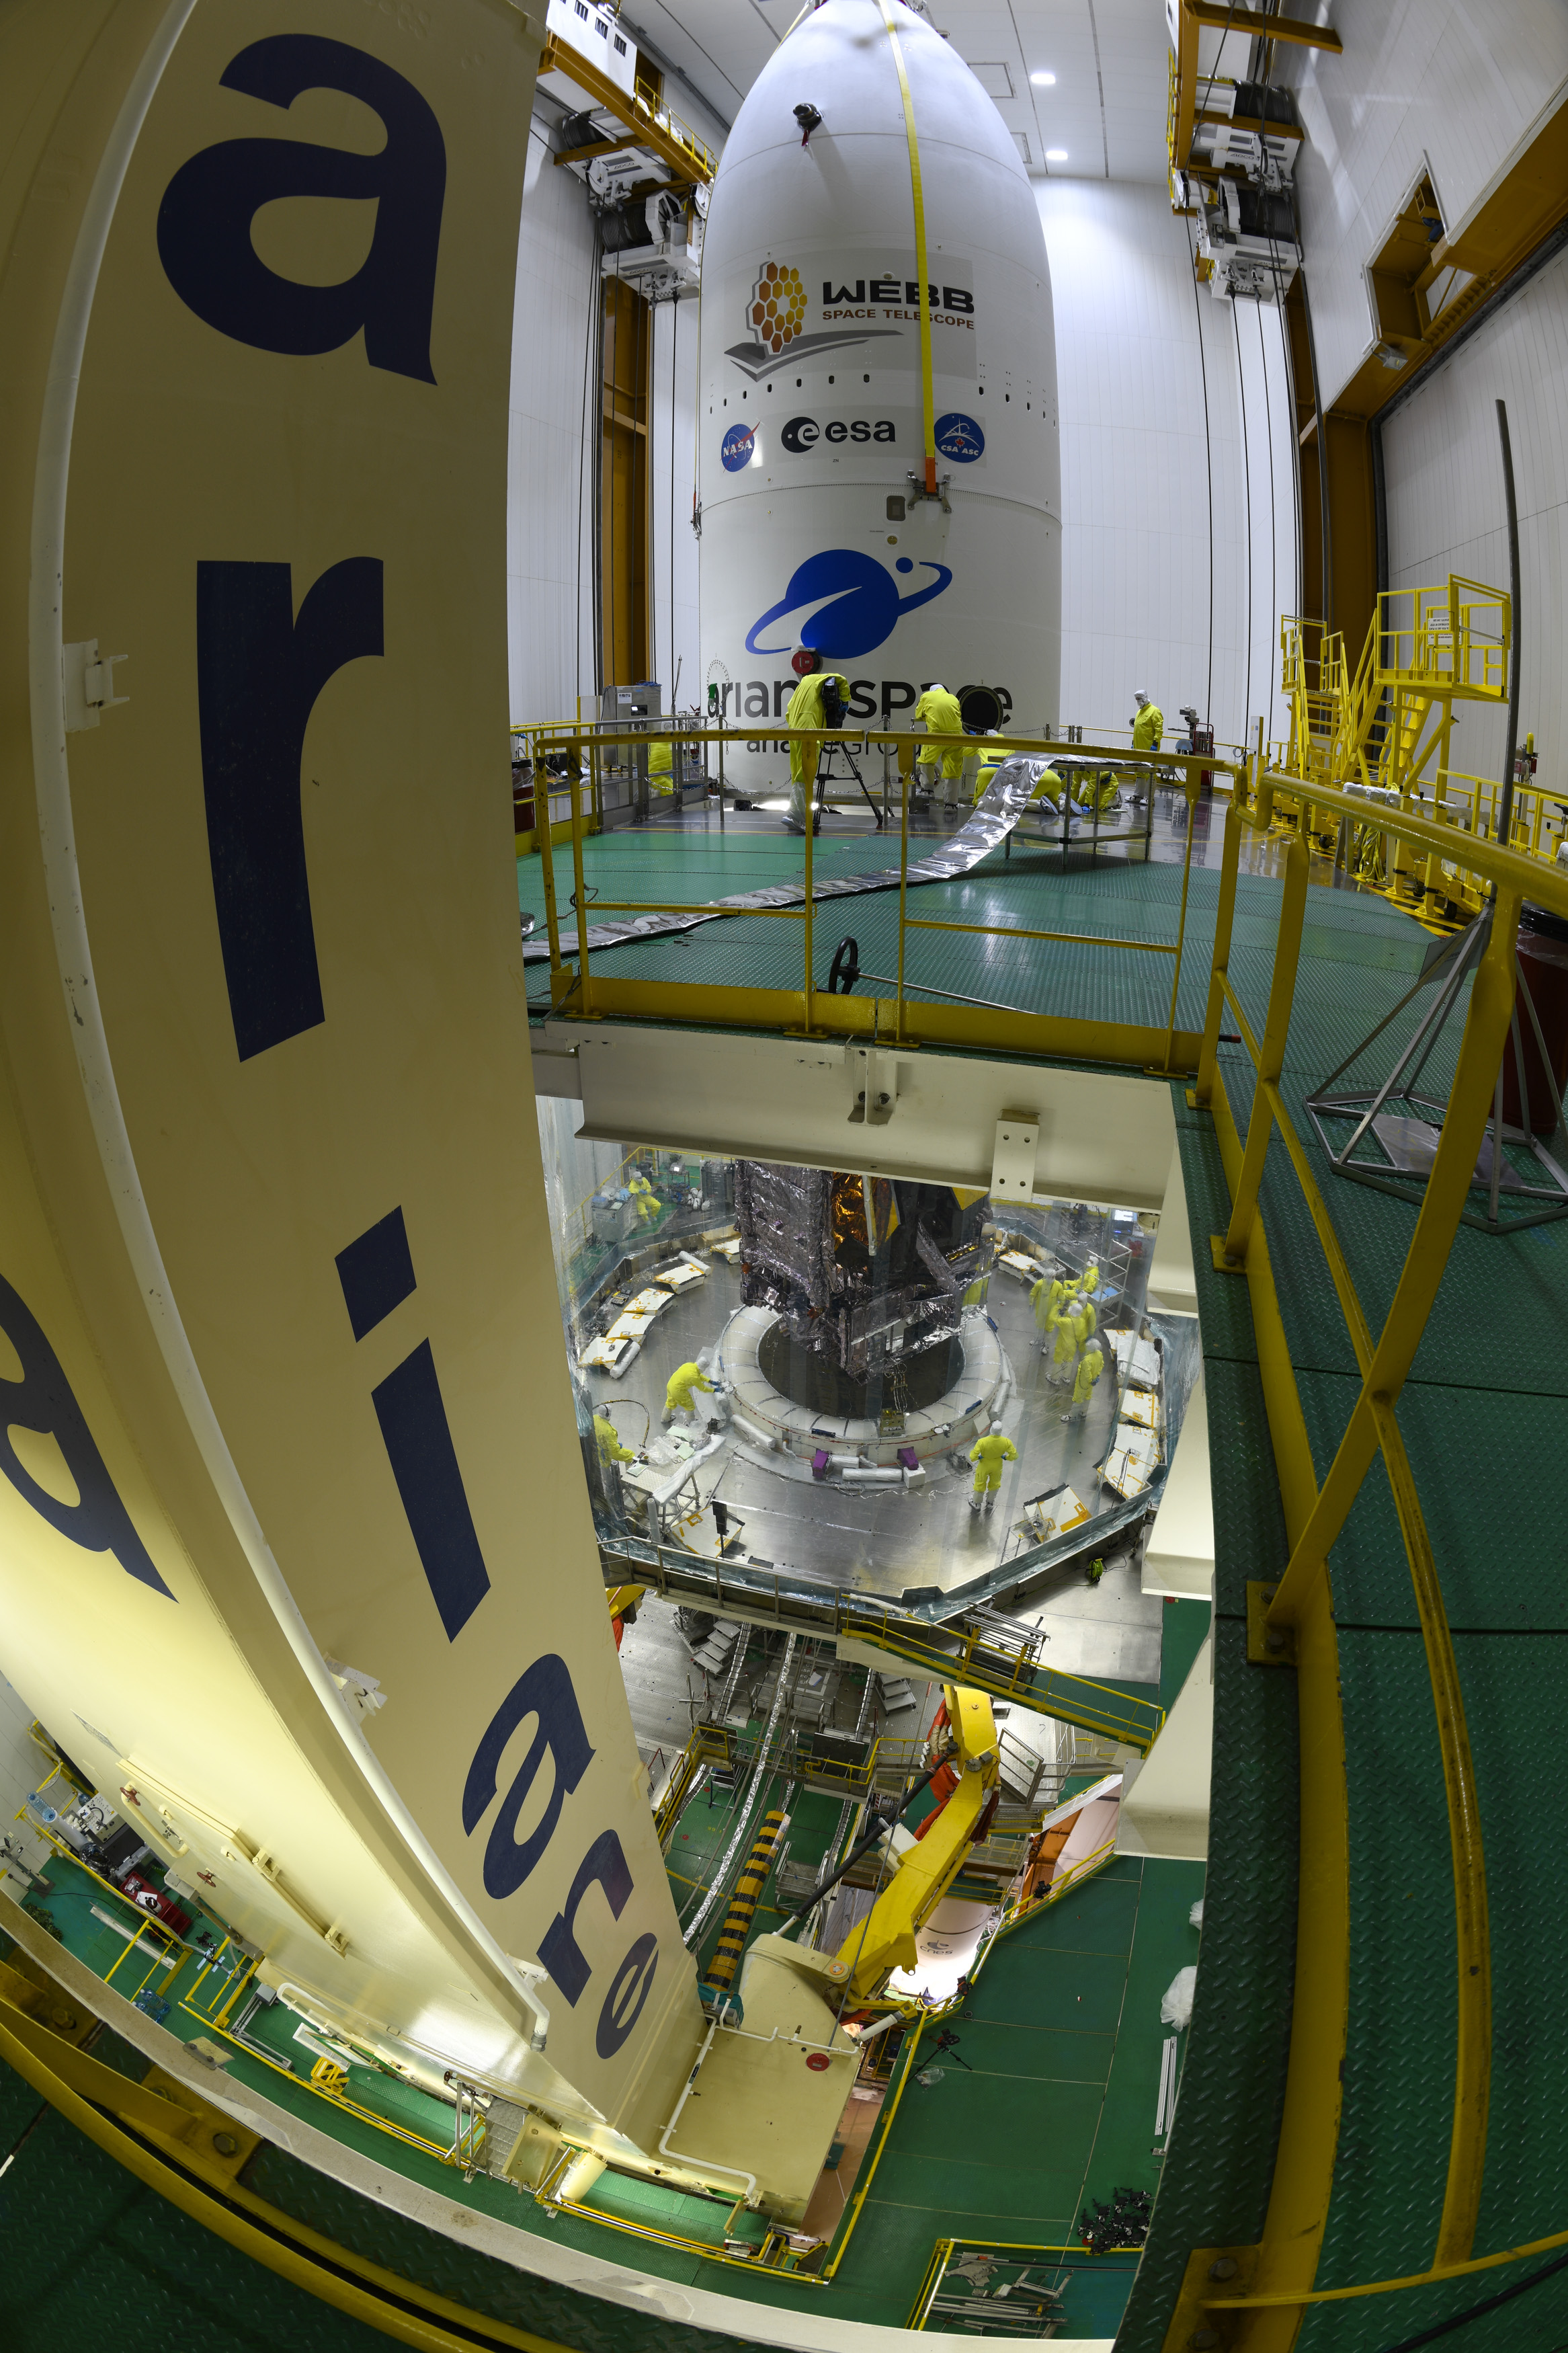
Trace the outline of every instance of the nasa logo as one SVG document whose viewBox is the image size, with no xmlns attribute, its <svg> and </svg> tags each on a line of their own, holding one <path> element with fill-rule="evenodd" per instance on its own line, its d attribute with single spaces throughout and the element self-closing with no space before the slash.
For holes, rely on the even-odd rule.
<svg viewBox="0 0 1568 2353">
<path fill-rule="evenodd" d="M 824 428 L 811 417 L 797 417 L 789 420 L 781 431 L 782 448 L 793 454 L 804 454 L 824 440 L 830 444 L 879 442 L 890 443 L 896 440 L 895 427 L 890 419 L 869 420 L 864 418 L 830 420 Z"/>
<path fill-rule="evenodd" d="M 721 453 L 722 465 L 729 471 L 740 470 L 749 464 L 753 455 L 755 437 L 754 428 L 745 423 L 738 423 L 731 426 L 723 436 Z"/>
<path fill-rule="evenodd" d="M 928 561 L 921 564 L 939 576 L 910 596 L 900 597 L 899 583 L 884 565 L 862 551 L 839 548 L 820 552 L 795 568 L 784 596 L 761 617 L 745 638 L 746 649 L 753 655 L 788 654 L 790 642 L 770 646 L 760 642 L 763 632 L 784 624 L 802 607 L 811 608 L 797 630 L 787 633 L 803 646 L 836 659 L 853 660 L 877 649 L 891 636 L 900 617 L 944 592 L 954 575 L 947 565 Z M 899 557 L 895 570 L 908 575 L 915 567 L 911 558 Z"/>
<path fill-rule="evenodd" d="M 972 462 L 983 456 L 985 445 L 984 432 L 976 421 L 960 412 L 951 412 L 939 418 L 934 427 L 935 448 L 940 454 L 952 460 L 963 463 Z"/>
</svg>

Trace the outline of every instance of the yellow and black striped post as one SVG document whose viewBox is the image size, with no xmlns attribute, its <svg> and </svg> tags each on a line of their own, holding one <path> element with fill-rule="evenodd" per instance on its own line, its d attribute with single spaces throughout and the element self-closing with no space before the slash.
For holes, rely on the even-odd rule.
<svg viewBox="0 0 1568 2353">
<path fill-rule="evenodd" d="M 742 1957 L 754 1912 L 767 1877 L 776 1845 L 790 1818 L 781 1810 L 767 1813 L 738 1881 L 708 1974 L 708 1981 L 720 1989 L 731 1988 Z"/>
</svg>

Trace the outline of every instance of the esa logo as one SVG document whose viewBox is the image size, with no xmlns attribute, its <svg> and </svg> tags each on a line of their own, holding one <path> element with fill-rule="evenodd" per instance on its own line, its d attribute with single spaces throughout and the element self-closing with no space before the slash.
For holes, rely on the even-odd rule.
<svg viewBox="0 0 1568 2353">
<path fill-rule="evenodd" d="M 781 441 L 784 449 L 793 454 L 805 454 L 822 441 L 831 444 L 879 442 L 890 443 L 897 439 L 892 420 L 834 419 L 822 426 L 810 417 L 797 417 L 789 420 L 782 429 Z"/>
</svg>

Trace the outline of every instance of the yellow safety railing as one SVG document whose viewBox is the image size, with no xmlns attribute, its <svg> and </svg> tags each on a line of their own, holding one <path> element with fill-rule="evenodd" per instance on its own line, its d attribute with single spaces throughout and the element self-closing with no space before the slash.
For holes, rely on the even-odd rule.
<svg viewBox="0 0 1568 2353">
<path fill-rule="evenodd" d="M 1208 1007 L 1191 1103 L 1211 1110 L 1233 1206 L 1226 1233 L 1211 1241 L 1215 1266 L 1247 1279 L 1290 1552 L 1279 1579 L 1248 1588 L 1248 1654 L 1261 1664 L 1294 1662 L 1300 1684 L 1301 1826 L 1298 1962 L 1284 2110 L 1267 2221 L 1245 2295 L 1212 2288 L 1206 2266 L 1213 2250 L 1195 2253 L 1167 2343 L 1184 2343 L 1207 2310 L 1231 2316 L 1230 2345 L 1263 2344 L 1251 2317 L 1269 2310 L 1443 2280 L 1511 2256 L 1470 2260 L 1485 2159 L 1490 2063 L 1490 1957 L 1481 1822 L 1463 1704 L 1438 1577 L 1397 1418 L 1398 1398 L 1426 1327 L 1470 1185 L 1514 1006 L 1513 944 L 1523 895 L 1568 917 L 1568 872 L 1495 841 L 1473 840 L 1466 855 L 1495 901 L 1491 938 L 1477 971 L 1436 1156 L 1387 1318 L 1374 1335 L 1358 1299 L 1337 1234 L 1280 1092 L 1280 1080 L 1306 907 L 1310 832 L 1320 824 L 1365 817 L 1365 802 L 1328 786 L 1314 786 L 1287 856 L 1274 969 L 1261 1039 L 1256 1035 L 1227 972 L 1243 835 L 1269 829 L 1276 798 L 1302 781 L 1258 765 L 1227 811 Z M 1458 1937 L 1458 2042 L 1447 2182 L 1431 2269 L 1412 2278 L 1331 2292 L 1313 2289 L 1335 2165 L 1349 2002 L 1348 1814 L 1337 1650 L 1327 1562 L 1373 1461 L 1380 1452 L 1387 1470 L 1411 1573 L 1434 1698 L 1449 1819 Z M 1361 1390 L 1321 1488 L 1288 1351 L 1258 1197 L 1273 1134 L 1279 1134 L 1320 1241 L 1361 1372 Z M 1246 1135 L 1237 1128 L 1216 1054 L 1220 1025 L 1230 1015 L 1256 1074 Z M 1416 856 L 1451 847 L 1448 828 L 1405 806 L 1378 812 L 1378 824 Z M 1458 667 L 1468 657 L 1433 629 L 1426 642 Z"/>
<path fill-rule="evenodd" d="M 898 763 L 897 801 L 889 777 L 882 795 L 899 818 L 897 965 L 889 996 L 831 995 L 815 980 L 814 835 L 808 827 L 802 839 L 801 904 L 737 908 L 712 901 L 589 898 L 582 849 L 587 805 L 596 797 L 604 752 L 654 744 L 755 744 L 756 727 L 694 727 L 675 723 L 632 730 L 574 723 L 513 730 L 539 777 L 548 757 L 566 754 L 573 773 L 551 781 L 552 797 L 569 798 L 574 935 L 564 951 L 553 847 L 548 828 L 537 829 L 550 957 L 549 1005 L 557 1014 L 662 1018 L 818 1034 L 877 1036 L 893 1044 L 942 1043 L 1179 1071 L 1193 1067 L 1199 1034 L 1177 1027 L 1194 828 L 1186 824 L 1175 941 L 942 921 L 911 914 L 908 901 L 913 768 L 932 739 L 906 730 L 802 730 L 772 722 L 764 740 L 842 742 L 857 749 L 884 748 Z M 986 999 L 957 997 L 909 976 L 909 936 L 925 930 L 1009 942 L 1080 945 L 1170 960 L 1173 971 L 1164 1020 L 1142 1025 L 1036 1014 Z M 752 988 L 602 976 L 585 935 L 600 918 L 640 914 L 710 915 L 800 923 L 804 969 L 800 989 Z M 1151 797 L 1157 779 L 1173 778 L 1193 810 L 1205 774 L 1223 786 L 1243 772 L 1238 754 L 1131 752 L 1122 744 L 1017 736 L 983 741 L 987 752 L 1094 763 L 1141 777 Z M 1149 839 L 1148 823 L 1124 834 L 1101 825 L 1097 796 L 1087 831 L 1073 832 L 1069 793 L 1059 815 L 1047 810 L 1032 839 L 1078 851 Z"/>
</svg>

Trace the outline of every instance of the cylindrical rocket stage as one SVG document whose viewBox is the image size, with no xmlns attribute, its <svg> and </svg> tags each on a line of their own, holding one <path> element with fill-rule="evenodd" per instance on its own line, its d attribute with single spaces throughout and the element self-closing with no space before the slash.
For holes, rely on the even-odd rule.
<svg viewBox="0 0 1568 2353">
<path fill-rule="evenodd" d="M 923 192 L 937 478 L 947 501 L 915 496 L 925 483 L 924 410 L 910 151 L 896 57 L 879 0 L 827 0 L 778 47 L 741 108 L 713 187 L 704 246 L 700 415 L 701 660 L 728 722 L 781 723 L 795 681 L 790 659 L 804 644 L 850 681 L 850 714 L 879 728 L 905 725 L 924 685 L 993 689 L 1005 728 L 1035 733 L 1059 716 L 1059 480 L 1054 347 L 1047 262 L 1038 209 L 1015 141 L 973 74 L 927 21 L 889 0 L 908 78 Z M 786 782 L 787 743 L 761 726 L 754 744 L 731 748 L 726 774 L 753 792 Z M 797 106 L 822 116 L 804 142 Z"/>
</svg>

